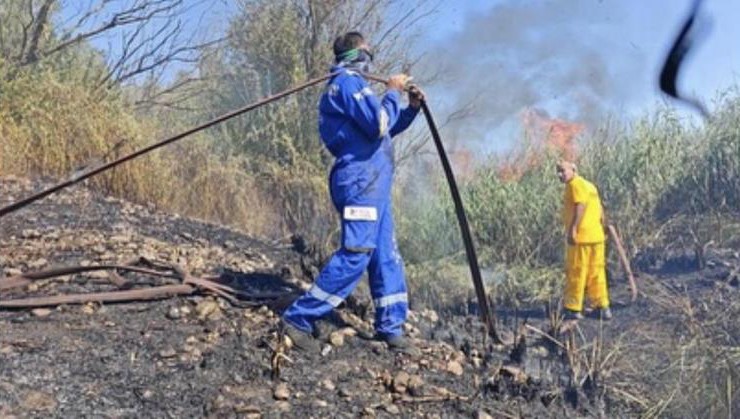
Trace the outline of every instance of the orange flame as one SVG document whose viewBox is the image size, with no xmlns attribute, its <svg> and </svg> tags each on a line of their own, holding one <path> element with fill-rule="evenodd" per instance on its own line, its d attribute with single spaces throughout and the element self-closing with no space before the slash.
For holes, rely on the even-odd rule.
<svg viewBox="0 0 740 419">
<path fill-rule="evenodd" d="M 461 181 L 470 180 L 473 176 L 476 164 L 475 157 L 471 150 L 463 147 L 459 147 L 449 153 L 450 162 L 454 169 L 456 178 Z"/>
<path fill-rule="evenodd" d="M 498 175 L 502 180 L 515 181 L 519 179 L 529 170 L 542 164 L 546 155 L 553 153 L 563 160 L 574 161 L 578 158 L 576 138 L 586 128 L 583 124 L 550 117 L 542 110 L 528 108 L 522 112 L 522 122 L 524 129 L 524 138 L 527 143 L 510 153 L 499 166 Z"/>
</svg>

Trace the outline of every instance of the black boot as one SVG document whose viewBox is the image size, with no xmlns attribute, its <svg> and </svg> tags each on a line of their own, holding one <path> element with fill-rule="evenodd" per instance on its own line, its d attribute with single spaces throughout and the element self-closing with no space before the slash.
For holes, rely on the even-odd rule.
<svg viewBox="0 0 740 419">
<path fill-rule="evenodd" d="M 412 356 L 420 356 L 420 350 L 414 346 L 409 339 L 403 336 L 399 335 L 400 336 L 392 336 L 384 337 L 383 339 L 386 343 L 391 351 L 402 353 Z"/>
<path fill-rule="evenodd" d="M 575 321 L 583 319 L 583 314 L 579 311 L 575 311 L 567 309 L 564 310 L 563 320 L 575 320 Z"/>
<path fill-rule="evenodd" d="M 282 327 L 284 332 L 291 340 L 295 348 L 302 351 L 314 353 L 318 353 L 320 350 L 320 344 L 311 334 L 307 333 L 284 321 L 282 321 Z"/>
<path fill-rule="evenodd" d="M 604 321 L 608 321 L 612 319 L 613 317 L 612 313 L 609 307 L 605 307 L 607 308 L 602 308 L 598 310 L 599 318 Z"/>
</svg>

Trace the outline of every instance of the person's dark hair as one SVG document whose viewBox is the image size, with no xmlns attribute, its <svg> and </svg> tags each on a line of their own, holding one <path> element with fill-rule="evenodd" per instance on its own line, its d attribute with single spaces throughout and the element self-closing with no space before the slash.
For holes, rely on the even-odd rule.
<svg viewBox="0 0 740 419">
<path fill-rule="evenodd" d="M 349 51 L 358 47 L 364 43 L 364 36 L 360 32 L 356 32 L 352 31 L 345 34 L 336 38 L 333 45 L 333 51 L 336 58 L 338 58 L 343 54 Z"/>
</svg>

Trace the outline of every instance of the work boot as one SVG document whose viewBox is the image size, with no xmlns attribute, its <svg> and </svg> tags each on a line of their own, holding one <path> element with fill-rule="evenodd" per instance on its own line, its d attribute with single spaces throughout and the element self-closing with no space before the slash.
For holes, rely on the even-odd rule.
<svg viewBox="0 0 740 419">
<path fill-rule="evenodd" d="M 313 353 L 318 353 L 320 350 L 320 344 L 314 339 L 312 335 L 299 329 L 287 322 L 282 321 L 282 327 L 284 332 L 291 340 L 295 348 L 301 351 Z"/>
<path fill-rule="evenodd" d="M 608 321 L 612 319 L 613 316 L 611 311 L 609 307 L 605 307 L 607 308 L 602 308 L 598 310 L 598 314 L 599 318 L 600 319 L 604 321 Z"/>
<path fill-rule="evenodd" d="M 564 310 L 563 319 L 566 320 L 575 320 L 575 321 L 583 319 L 583 314 L 579 311 L 575 311 L 567 309 Z"/>
<path fill-rule="evenodd" d="M 382 340 L 385 341 L 391 351 L 408 355 L 413 356 L 420 356 L 420 351 L 410 341 L 410 340 L 401 335 L 393 336 L 383 337 Z"/>
</svg>

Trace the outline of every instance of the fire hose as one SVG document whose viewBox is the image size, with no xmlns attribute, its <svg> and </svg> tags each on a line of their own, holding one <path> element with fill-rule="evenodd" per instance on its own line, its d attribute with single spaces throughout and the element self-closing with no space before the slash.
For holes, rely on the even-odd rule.
<svg viewBox="0 0 740 419">
<path fill-rule="evenodd" d="M 325 81 L 337 74 L 331 73 L 311 80 L 238 109 L 217 117 L 205 123 L 104 164 L 91 168 L 64 181 L 16 202 L 0 208 L 0 218 L 56 192 L 169 144 L 240 115 Z M 460 228 L 479 306 L 481 319 L 490 337 L 496 341 L 500 340 L 495 327 L 495 317 L 490 309 L 469 227 L 460 195 L 449 160 L 442 144 L 438 129 L 426 102 L 422 100 L 421 107 L 437 149 L 452 196 L 456 214 Z M 179 275 L 186 282 L 178 289 L 167 289 L 166 292 L 185 293 L 190 292 L 189 283 L 198 282 L 186 275 Z M 11 279 L 14 287 L 26 283 L 26 280 L 32 279 L 32 273 Z M 120 301 L 120 299 L 110 300 L 105 298 L 116 296 L 114 291 L 102 297 L 97 295 L 97 301 Z M 195 285 L 205 286 L 206 289 L 215 289 L 213 283 L 204 281 Z M 386 82 L 381 77 L 367 76 L 371 80 Z M 217 289 L 222 296 L 234 290 Z"/>
<path fill-rule="evenodd" d="M 460 229 L 479 306 L 480 314 L 482 320 L 490 337 L 496 341 L 500 340 L 495 328 L 495 316 L 491 311 L 488 304 L 488 299 L 483 282 L 473 241 L 460 193 L 448 158 L 441 140 L 437 126 L 426 101 L 422 99 L 421 106 L 441 162 L 453 201 L 456 215 Z M 380 82 L 385 83 L 385 79 L 369 75 L 364 75 L 369 79 Z"/>
</svg>

